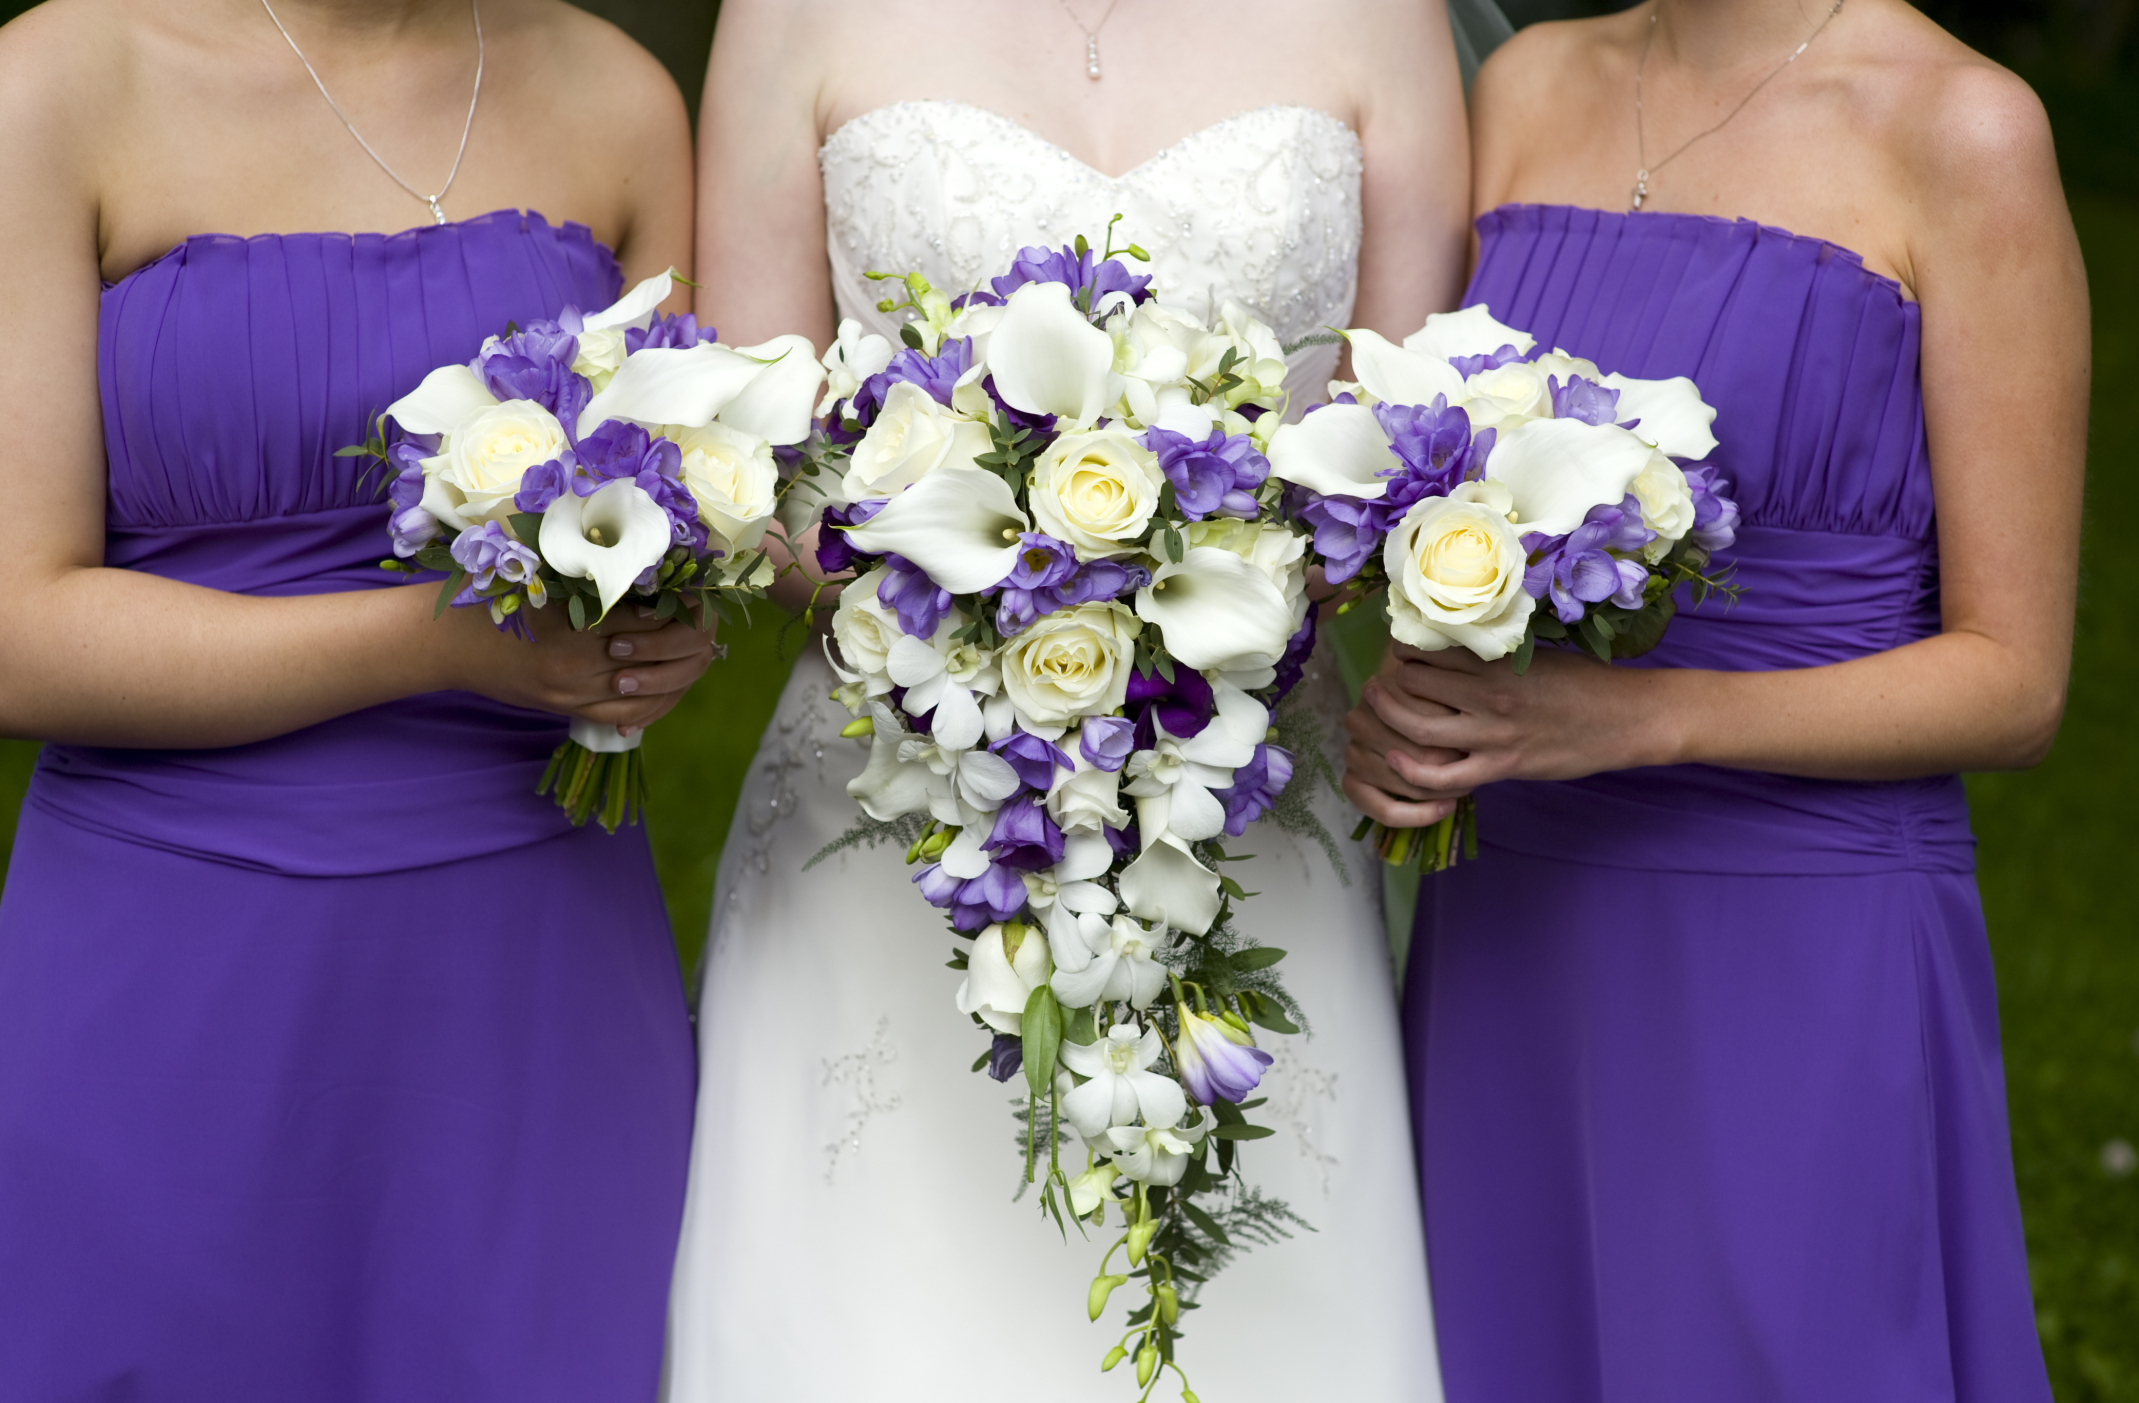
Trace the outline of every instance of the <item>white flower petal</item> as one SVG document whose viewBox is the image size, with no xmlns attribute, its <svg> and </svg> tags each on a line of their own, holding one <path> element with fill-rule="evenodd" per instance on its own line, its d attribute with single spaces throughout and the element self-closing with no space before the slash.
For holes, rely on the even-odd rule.
<svg viewBox="0 0 2139 1403">
<path fill-rule="evenodd" d="M 662 302 L 666 301 L 673 291 L 673 268 L 639 282 L 609 308 L 583 317 L 583 330 L 594 331 L 618 328 L 647 329 Z"/>
<path fill-rule="evenodd" d="M 1065 837 L 1064 857 L 1054 870 L 1055 880 L 1066 890 L 1071 883 L 1085 883 L 1104 874 L 1112 864 L 1112 848 L 1104 837 L 1094 834 L 1072 834 Z"/>
<path fill-rule="evenodd" d="M 991 811 L 1017 791 L 1022 784 L 1011 765 L 999 755 L 984 751 L 970 751 L 961 758 L 959 765 L 959 781 L 962 792 L 976 807 L 984 805 Z"/>
<path fill-rule="evenodd" d="M 1315 410 L 1297 422 L 1283 425 L 1273 434 L 1267 456 L 1274 476 L 1324 494 L 1370 500 L 1385 496 L 1390 480 L 1378 475 L 1402 467 L 1391 451 L 1389 439 L 1371 409 L 1363 405 L 1329 404 Z"/>
<path fill-rule="evenodd" d="M 1079 426 L 1089 424 L 1121 396 L 1122 378 L 1113 371 L 1114 342 L 1106 332 L 1095 326 L 1071 303 L 1069 287 L 1058 282 L 1024 284 L 1011 295 L 988 343 L 988 364 L 998 393 L 1008 405 L 1029 414 L 1052 414 Z"/>
<path fill-rule="evenodd" d="M 1617 409 L 1618 421 L 1640 420 L 1631 433 L 1673 458 L 1694 463 L 1708 456 L 1719 445 L 1710 428 L 1718 413 L 1703 401 L 1693 380 L 1681 376 L 1663 380 L 1637 380 L 1613 373 L 1601 379 L 1603 387 L 1620 391 Z"/>
<path fill-rule="evenodd" d="M 716 413 L 720 422 L 761 437 L 777 447 L 802 442 L 811 432 L 813 402 L 826 374 L 808 337 L 789 334 L 755 346 L 739 348 L 737 353 L 761 363 L 760 373 Z"/>
<path fill-rule="evenodd" d="M 1219 875 L 1202 866 L 1178 839 L 1167 838 L 1147 845 L 1143 853 L 1123 871 L 1118 883 L 1122 899 L 1133 916 L 1199 935 L 1207 932 L 1220 907 Z"/>
<path fill-rule="evenodd" d="M 1510 344 L 1526 355 L 1535 345 L 1535 338 L 1528 333 L 1503 325 L 1493 318 L 1484 303 L 1455 312 L 1431 314 L 1422 328 L 1405 339 L 1404 349 L 1447 360 L 1460 356 L 1489 355 Z"/>
<path fill-rule="evenodd" d="M 1167 821 L 1168 830 L 1183 841 L 1194 842 L 1215 837 L 1224 830 L 1225 811 L 1223 805 L 1202 785 L 1185 780 L 1172 786 L 1172 802 Z"/>
<path fill-rule="evenodd" d="M 1464 378 L 1441 358 L 1395 346 L 1376 333 L 1365 329 L 1353 329 L 1347 333 L 1354 372 L 1362 388 L 1379 400 L 1400 405 L 1430 405 L 1437 396 L 1445 396 L 1451 405 L 1464 398 Z"/>
<path fill-rule="evenodd" d="M 896 553 L 915 563 L 941 587 L 955 594 L 970 594 L 999 583 L 1014 567 L 1018 550 L 1017 533 L 1031 529 L 1029 521 L 1004 481 L 993 473 L 972 467 L 943 467 L 892 499 L 873 519 L 849 532 L 850 541 L 859 549 L 872 554 Z"/>
<path fill-rule="evenodd" d="M 1130 1074 L 1126 1079 L 1133 1089 L 1146 1126 L 1154 1128 L 1170 1128 L 1178 1124 L 1188 1111 L 1185 1092 L 1176 1081 L 1147 1071 Z"/>
<path fill-rule="evenodd" d="M 583 499 L 567 489 L 544 513 L 539 534 L 540 550 L 546 562 L 562 576 L 593 579 L 598 588 L 604 615 L 646 569 L 660 560 L 671 544 L 671 528 L 665 511 L 642 489 L 628 480 L 611 480 Z M 600 543 L 589 538 L 589 532 L 600 532 Z"/>
<path fill-rule="evenodd" d="M 449 434 L 472 414 L 500 403 L 468 365 L 451 365 L 438 368 L 427 375 L 417 388 L 387 407 L 385 413 L 410 434 Z"/>
<path fill-rule="evenodd" d="M 705 343 L 691 348 L 647 347 L 627 358 L 606 387 L 594 395 L 582 413 L 577 428 L 582 438 L 608 419 L 624 419 L 646 424 L 673 424 L 689 428 L 704 427 L 765 369 L 757 362 L 719 344 Z"/>
<path fill-rule="evenodd" d="M 1216 547 L 1191 547 L 1180 562 L 1161 562 L 1151 584 L 1137 593 L 1136 615 L 1160 628 L 1168 651 L 1178 663 L 1197 669 L 1235 670 L 1273 665 L 1282 656 L 1295 628 L 1291 607 L 1267 574 L 1234 552 Z"/>
<path fill-rule="evenodd" d="M 988 837 L 990 824 L 967 824 L 946 848 L 940 860 L 945 872 L 962 880 L 968 880 L 981 876 L 990 864 L 982 846 Z"/>
<path fill-rule="evenodd" d="M 931 731 L 940 746 L 956 750 L 967 750 L 980 740 L 984 730 L 981 710 L 969 688 L 947 683 L 935 701 Z M 961 781 L 969 786 L 971 777 L 964 773 L 966 767 L 980 757 L 976 754 L 967 757 L 961 765 Z"/>
<path fill-rule="evenodd" d="M 1519 533 L 1565 534 L 1575 529 L 1593 506 L 1621 502 L 1649 459 L 1650 447 L 1630 432 L 1611 426 L 1595 426 L 1569 419 L 1532 420 L 1500 433 L 1486 463 L 1487 479 L 1504 485 L 1512 495 L 1513 519 Z"/>
</svg>

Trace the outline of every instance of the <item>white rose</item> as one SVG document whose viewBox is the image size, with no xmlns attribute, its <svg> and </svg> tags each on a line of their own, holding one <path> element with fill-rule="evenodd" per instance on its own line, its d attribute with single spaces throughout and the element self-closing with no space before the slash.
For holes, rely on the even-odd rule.
<svg viewBox="0 0 2139 1403">
<path fill-rule="evenodd" d="M 1046 801 L 1047 809 L 1064 833 L 1088 833 L 1098 836 L 1107 826 L 1118 830 L 1127 826 L 1130 816 L 1119 802 L 1120 771 L 1103 770 L 1086 759 L 1073 747 L 1070 752 L 1077 767 L 1073 772 L 1059 772 Z"/>
<path fill-rule="evenodd" d="M 1647 464 L 1628 489 L 1641 505 L 1644 526 L 1657 533 L 1657 539 L 1644 548 L 1644 556 L 1652 564 L 1661 559 L 1675 542 L 1681 539 L 1693 524 L 1695 509 L 1683 471 L 1660 451 L 1652 454 Z"/>
<path fill-rule="evenodd" d="M 852 582 L 843 590 L 833 616 L 832 633 L 847 666 L 863 677 L 869 696 L 887 694 L 893 687 L 888 668 L 890 651 L 905 634 L 895 613 L 880 602 L 876 594 L 886 572 L 880 567 Z"/>
<path fill-rule="evenodd" d="M 571 370 L 589 380 L 594 391 L 598 392 L 607 385 L 626 357 L 625 331 L 619 327 L 583 331 L 576 337 L 577 349 Z"/>
<path fill-rule="evenodd" d="M 1113 713 L 1124 704 L 1139 625 L 1134 615 L 1115 603 L 1092 603 L 1046 616 L 1006 643 L 999 656 L 1004 689 L 1028 730 L 1054 738 L 1075 718 Z"/>
<path fill-rule="evenodd" d="M 1385 541 L 1384 563 L 1390 579 L 1389 608 L 1391 634 L 1400 641 L 1428 651 L 1462 645 L 1486 661 L 1512 652 L 1524 635 L 1535 602 L 1522 586 L 1527 554 L 1507 516 L 1513 502 L 1506 488 L 1493 481 L 1461 483 L 1448 497 L 1429 497 L 1414 505 Z"/>
<path fill-rule="evenodd" d="M 955 416 L 914 383 L 902 381 L 892 385 L 879 414 L 852 454 L 841 489 L 849 501 L 891 497 L 941 467 L 973 467 L 975 458 L 990 451 L 991 440 L 987 425 Z"/>
<path fill-rule="evenodd" d="M 1563 387 L 1572 379 L 1577 377 L 1600 383 L 1603 375 L 1595 363 L 1587 359 L 1573 356 L 1557 347 L 1551 352 L 1539 355 L 1531 363 L 1548 378 L 1556 378 Z"/>
<path fill-rule="evenodd" d="M 755 550 L 776 508 L 778 472 L 769 442 L 716 421 L 702 428 L 688 429 L 672 426 L 662 432 L 677 442 L 682 454 L 681 476 L 697 502 L 702 520 L 732 554 Z"/>
<path fill-rule="evenodd" d="M 515 510 L 513 500 L 525 471 L 557 457 L 568 444 L 561 423 L 538 403 L 515 399 L 483 408 L 468 416 L 450 435 L 442 455 L 425 461 L 424 508 L 456 530 L 491 520 L 502 520 Z"/>
<path fill-rule="evenodd" d="M 1546 372 L 1530 362 L 1513 362 L 1472 375 L 1466 383 L 1466 391 L 1472 400 L 1492 400 L 1498 409 L 1494 419 L 1551 417 L 1552 400 Z M 1480 416 L 1472 414 L 1474 425 Z"/>
<path fill-rule="evenodd" d="M 860 321 L 848 317 L 840 323 L 837 338 L 821 362 L 827 374 L 827 389 L 815 412 L 823 416 L 836 403 L 850 399 L 858 390 L 862 382 L 885 369 L 894 355 L 890 342 L 882 335 L 864 334 Z"/>
<path fill-rule="evenodd" d="M 1125 554 L 1145 532 L 1166 482 L 1156 456 L 1123 429 L 1113 428 L 1062 435 L 1037 459 L 1028 500 L 1039 529 L 1071 545 L 1081 559 Z"/>
<path fill-rule="evenodd" d="M 1130 417 L 1147 426 L 1158 421 L 1160 392 L 1171 389 L 1185 390 L 1192 349 L 1209 334 L 1202 323 L 1179 309 L 1153 301 L 1116 314 L 1106 325 L 1114 344 L 1114 367 L 1124 380 L 1124 403 Z"/>
</svg>

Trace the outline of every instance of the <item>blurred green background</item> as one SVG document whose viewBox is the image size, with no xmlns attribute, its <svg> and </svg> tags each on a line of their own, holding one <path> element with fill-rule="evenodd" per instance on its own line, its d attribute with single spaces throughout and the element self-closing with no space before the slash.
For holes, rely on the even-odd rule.
<svg viewBox="0 0 2139 1403">
<path fill-rule="evenodd" d="M 2139 1029 L 2139 928 L 2125 866 L 2139 837 L 2139 754 L 2127 732 L 2139 683 L 2139 625 L 2103 588 L 2129 560 L 2105 525 L 2139 515 L 2139 428 L 2113 391 L 2096 393 L 2078 641 L 2068 716 L 2054 756 L 2036 771 L 1971 779 L 1982 891 L 1998 966 L 2011 1117 L 2041 1333 L 2058 1397 L 2069 1403 L 2139 1399 Z M 2139 366 L 2139 0 L 1939 0 L 1924 7 L 1944 25 L 2028 78 L 2048 105 L 2093 287 L 2096 384 L 2116 387 Z M 713 877 L 741 779 L 800 640 L 791 632 L 783 653 L 775 618 L 727 633 L 731 655 L 647 741 L 655 792 L 649 826 L 684 965 L 694 967 L 709 914 Z M 695 108 L 715 7 L 654 0 L 584 0 L 640 38 L 669 66 Z M 35 744 L 0 740 L 0 860 L 4 860 L 20 795 L 34 763 Z M 1506 7 L 1517 24 L 1596 11 L 1583 0 L 1515 0 Z M 0 0 L 0 20 L 27 7 Z"/>
</svg>

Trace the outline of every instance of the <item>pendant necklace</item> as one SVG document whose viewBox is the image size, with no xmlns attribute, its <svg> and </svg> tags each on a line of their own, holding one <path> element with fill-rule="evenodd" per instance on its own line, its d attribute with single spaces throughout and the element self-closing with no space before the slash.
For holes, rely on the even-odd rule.
<svg viewBox="0 0 2139 1403">
<path fill-rule="evenodd" d="M 426 195 L 411 185 L 389 166 L 363 137 L 333 98 L 318 74 L 274 11 L 268 0 L 260 0 L 275 25 L 307 71 L 330 108 L 360 146 L 386 174 L 411 195 L 427 205 L 437 224 L 444 225 L 449 221 L 440 203 L 453 184 L 462 163 L 480 95 L 484 62 L 484 47 L 478 0 L 470 0 L 477 45 L 477 65 L 473 93 L 454 162 L 445 182 L 435 194 Z"/>
<path fill-rule="evenodd" d="M 1063 9 L 1086 37 L 1086 50 L 1085 69 L 1088 79 L 1096 81 L 1103 77 L 1099 51 L 1099 34 L 1110 17 L 1119 0 L 1111 0 L 1096 26 L 1087 29 L 1067 0 L 1061 0 Z"/>
<path fill-rule="evenodd" d="M 1840 13 L 1846 0 L 1835 0 L 1834 4 L 1808 37 L 1765 77 L 1719 122 L 1689 139 L 1652 167 L 1647 164 L 1643 120 L 1643 73 L 1653 42 L 1658 16 L 1657 8 L 1652 7 L 1649 26 L 1635 76 L 1635 102 L 1637 118 L 1637 149 L 1640 166 L 1631 198 L 1630 211 L 1639 212 L 1649 197 L 1648 183 L 1652 175 L 1697 143 L 1728 125 L 1760 91 L 1792 64 Z"/>
</svg>

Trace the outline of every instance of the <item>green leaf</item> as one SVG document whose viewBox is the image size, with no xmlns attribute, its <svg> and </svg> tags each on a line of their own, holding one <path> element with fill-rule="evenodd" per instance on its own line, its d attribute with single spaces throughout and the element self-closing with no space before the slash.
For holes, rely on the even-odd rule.
<svg viewBox="0 0 2139 1403">
<path fill-rule="evenodd" d="M 539 513 L 520 512 L 509 515 L 508 521 L 514 536 L 524 544 L 536 545 L 539 539 L 542 517 Z"/>
<path fill-rule="evenodd" d="M 1239 951 L 1230 956 L 1230 962 L 1236 970 L 1250 971 L 1263 969 L 1274 965 L 1286 957 L 1286 951 L 1276 947 L 1258 946 Z"/>
<path fill-rule="evenodd" d="M 657 599 L 655 606 L 655 617 L 659 620 L 667 620 L 675 616 L 678 606 L 678 599 L 675 594 L 664 591 Z"/>
<path fill-rule="evenodd" d="M 900 329 L 900 340 L 910 348 L 918 352 L 924 350 L 924 344 L 918 329 L 912 322 L 903 325 Z"/>
<path fill-rule="evenodd" d="M 1642 656 L 1660 643 L 1671 620 L 1675 617 L 1676 605 L 1674 598 L 1666 593 L 1648 603 L 1621 626 L 1613 647 L 1613 657 L 1622 659 Z"/>
<path fill-rule="evenodd" d="M 1211 1137 L 1223 1141 L 1239 1141 L 1252 1140 L 1270 1137 L 1276 1133 L 1273 1128 L 1262 1126 L 1229 1124 L 1215 1127 L 1210 1131 Z"/>
<path fill-rule="evenodd" d="M 975 1061 L 970 1068 L 971 1072 L 977 1073 L 984 1069 L 988 1064 L 992 1055 L 992 1049 L 987 1052 L 983 1052 Z"/>
<path fill-rule="evenodd" d="M 1175 682 L 1176 678 L 1173 661 L 1169 655 L 1164 653 L 1155 653 L 1153 661 L 1158 672 L 1170 684 Z"/>
<path fill-rule="evenodd" d="M 1021 1033 L 1024 1049 L 1024 1069 L 1028 1086 L 1035 1102 L 1050 1095 L 1053 1085 L 1058 1049 L 1063 1033 L 1062 1011 L 1050 987 L 1043 983 L 1033 990 L 1024 1011 Z M 1031 932 L 1027 938 L 1040 938 L 1039 932 Z"/>
<path fill-rule="evenodd" d="M 374 456 L 370 444 L 349 446 L 335 450 L 333 456 L 339 458 Z"/>
<path fill-rule="evenodd" d="M 1221 1246 L 1230 1246 L 1230 1240 L 1224 1231 L 1213 1217 L 1190 1202 L 1184 1200 L 1181 1205 L 1184 1213 L 1203 1233 Z"/>
<path fill-rule="evenodd" d="M 584 631 L 587 626 L 587 612 L 583 596 L 575 593 L 569 597 L 567 612 L 570 624 L 575 631 Z"/>
<path fill-rule="evenodd" d="M 1162 537 L 1169 560 L 1174 563 L 1182 563 L 1185 553 L 1185 545 L 1180 534 L 1170 522 L 1164 528 Z"/>
<path fill-rule="evenodd" d="M 1213 1102 L 1209 1108 L 1215 1121 L 1220 1125 L 1240 1125 L 1245 1124 L 1244 1116 L 1239 1108 L 1232 1103 L 1221 1099 Z"/>
<path fill-rule="evenodd" d="M 1097 1042 L 1098 1031 L 1092 1009 L 1088 1007 L 1076 1010 L 1071 1014 L 1065 1024 L 1063 1035 L 1065 1041 L 1082 1046 L 1089 1046 Z"/>
<path fill-rule="evenodd" d="M 466 583 L 467 577 L 466 572 L 456 566 L 442 586 L 434 610 L 434 620 L 443 615 L 454 597 Z"/>
<path fill-rule="evenodd" d="M 1281 1033 L 1296 1034 L 1301 1030 L 1285 1016 L 1280 1006 L 1266 996 L 1244 991 L 1242 997 L 1250 1021 L 1256 1025 Z"/>
<path fill-rule="evenodd" d="M 1514 653 L 1512 671 L 1517 676 L 1525 675 L 1533 658 L 1537 637 L 1537 630 L 1533 628 L 1526 632 L 1524 637 Z"/>
</svg>

